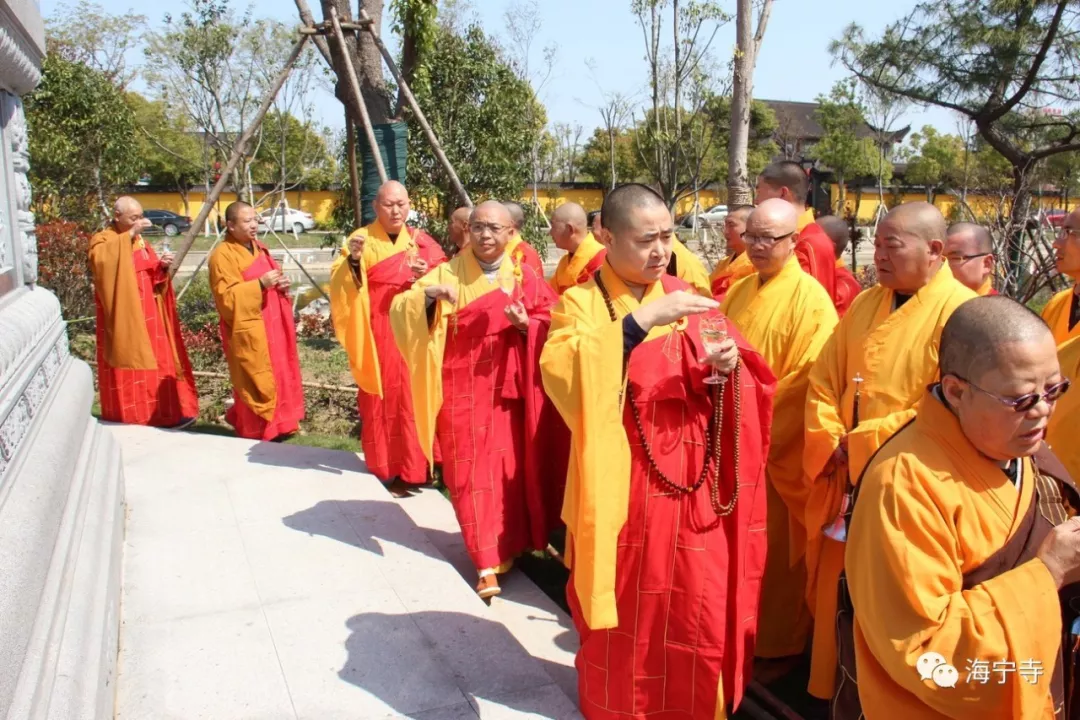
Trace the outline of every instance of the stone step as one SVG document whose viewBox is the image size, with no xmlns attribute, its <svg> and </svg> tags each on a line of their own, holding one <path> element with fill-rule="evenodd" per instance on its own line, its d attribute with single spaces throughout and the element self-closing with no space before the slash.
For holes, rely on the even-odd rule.
<svg viewBox="0 0 1080 720">
<path fill-rule="evenodd" d="M 452 555 L 461 535 L 448 522 L 448 503 L 434 491 L 402 501 L 393 500 L 354 453 L 115 425 L 110 429 L 123 447 L 128 507 L 116 718 L 380 718 L 577 718 L 569 620 L 522 575 L 509 576 L 506 595 L 487 607 L 441 549 Z"/>
</svg>

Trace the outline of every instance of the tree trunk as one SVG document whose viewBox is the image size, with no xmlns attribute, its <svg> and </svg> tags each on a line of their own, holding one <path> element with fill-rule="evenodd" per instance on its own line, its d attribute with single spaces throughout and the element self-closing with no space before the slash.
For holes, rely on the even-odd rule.
<svg viewBox="0 0 1080 720">
<path fill-rule="evenodd" d="M 756 58 L 754 54 L 754 41 L 751 28 L 753 5 L 752 0 L 738 0 L 736 24 L 737 48 L 734 66 L 731 111 L 727 187 L 727 202 L 729 206 L 750 204 L 752 195 L 749 185 L 747 162 L 751 103 L 753 87 L 753 75 Z"/>
<path fill-rule="evenodd" d="M 1006 258 L 1006 273 L 1004 294 L 1014 298 L 1018 297 L 1022 282 L 1021 276 L 1022 272 L 1023 244 L 1026 221 L 1030 203 L 1031 195 L 1024 171 L 1021 167 L 1013 166 L 1013 198 L 1010 216 L 1010 231 L 1007 239 Z"/>
</svg>

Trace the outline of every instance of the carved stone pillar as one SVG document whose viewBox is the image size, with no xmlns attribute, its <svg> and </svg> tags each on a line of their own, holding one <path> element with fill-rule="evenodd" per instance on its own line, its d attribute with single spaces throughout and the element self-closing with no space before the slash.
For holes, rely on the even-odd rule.
<svg viewBox="0 0 1080 720">
<path fill-rule="evenodd" d="M 95 392 L 89 366 L 70 357 L 65 325 L 56 296 L 37 286 L 37 253 L 30 197 L 28 133 L 21 97 L 38 85 L 44 49 L 44 30 L 37 3 L 32 0 L 0 0 L 0 718 L 54 720 L 73 718 L 95 720 L 113 717 L 118 632 L 123 513 L 123 484 L 119 448 L 110 435 L 89 414 Z"/>
</svg>

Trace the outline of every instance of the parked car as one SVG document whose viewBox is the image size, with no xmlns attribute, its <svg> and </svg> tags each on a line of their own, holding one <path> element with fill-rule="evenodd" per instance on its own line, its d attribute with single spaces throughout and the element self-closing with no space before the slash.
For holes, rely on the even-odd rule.
<svg viewBox="0 0 1080 720">
<path fill-rule="evenodd" d="M 705 225 L 714 226 L 718 226 L 722 225 L 728 213 L 728 209 L 726 204 L 722 204 L 713 206 L 706 210 L 697 214 L 697 224 L 700 226 Z M 682 218 L 679 224 L 683 227 L 694 227 L 694 213 L 689 213 Z"/>
<path fill-rule="evenodd" d="M 1048 210 L 1036 210 L 1029 215 L 1026 223 L 1028 230 L 1033 230 L 1041 227 L 1060 228 L 1063 224 L 1068 212 L 1061 209 L 1050 209 Z"/>
<path fill-rule="evenodd" d="M 1043 216 L 1048 223 L 1053 227 L 1061 227 L 1068 214 L 1067 211 L 1060 209 L 1055 209 L 1051 210 L 1048 210 L 1043 213 Z"/>
<path fill-rule="evenodd" d="M 315 227 L 315 220 L 311 214 L 292 208 L 279 208 L 267 209 L 258 215 L 258 219 L 262 230 L 271 228 L 278 232 L 293 231 L 298 234 L 311 230 Z"/>
<path fill-rule="evenodd" d="M 153 223 L 153 227 L 146 232 L 146 234 L 155 234 L 160 232 L 171 237 L 188 230 L 192 223 L 191 218 L 179 215 L 170 211 L 149 209 L 144 211 L 144 217 Z"/>
</svg>

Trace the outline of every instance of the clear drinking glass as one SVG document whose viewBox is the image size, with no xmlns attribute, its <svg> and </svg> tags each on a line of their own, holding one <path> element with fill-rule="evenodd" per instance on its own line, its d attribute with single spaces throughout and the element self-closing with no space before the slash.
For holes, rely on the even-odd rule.
<svg viewBox="0 0 1080 720">
<path fill-rule="evenodd" d="M 702 343 L 707 354 L 712 355 L 720 351 L 724 342 L 728 337 L 727 323 L 724 318 L 717 316 L 710 316 L 701 318 L 699 330 Z M 711 385 L 724 383 L 726 378 L 720 374 L 715 365 L 711 365 L 711 372 L 704 382 Z"/>
</svg>

